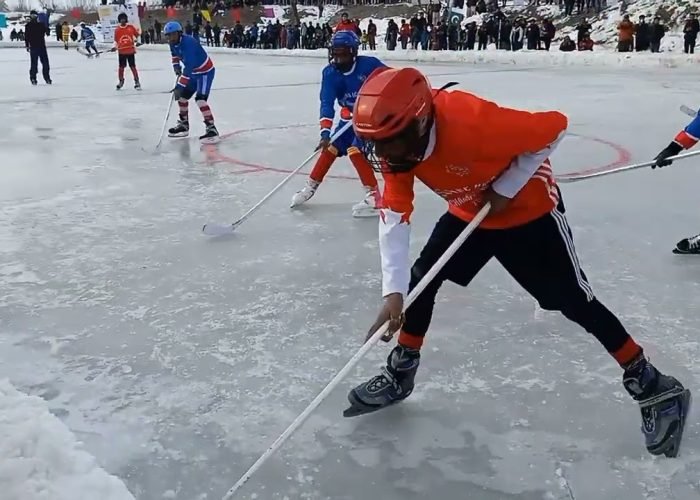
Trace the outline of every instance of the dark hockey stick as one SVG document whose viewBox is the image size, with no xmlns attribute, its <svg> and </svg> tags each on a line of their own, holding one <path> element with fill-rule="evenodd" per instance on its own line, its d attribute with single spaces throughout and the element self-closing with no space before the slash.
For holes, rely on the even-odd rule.
<svg viewBox="0 0 700 500">
<path fill-rule="evenodd" d="M 241 224 L 256 211 L 271 197 L 285 185 L 290 180 L 305 166 L 316 157 L 320 150 L 317 149 L 299 165 L 286 177 L 257 203 L 235 222 L 226 225 L 212 224 L 205 224 L 202 229 L 203 234 L 211 236 L 218 236 L 232 234 L 235 230 Z M 352 121 L 348 121 L 330 137 L 331 143 L 347 131 L 352 125 Z"/>
<path fill-rule="evenodd" d="M 388 331 L 388 320 L 365 343 L 309 405 L 273 443 L 223 497 L 223 500 L 230 500 L 233 496 L 263 464 L 269 457 L 279 449 L 282 445 L 301 425 L 308 417 L 366 354 Z M 445 251 L 442 255 L 408 295 L 404 303 L 403 311 L 405 312 L 441 270 L 488 214 L 491 208 L 490 202 L 481 208 L 475 217 Z"/>
</svg>

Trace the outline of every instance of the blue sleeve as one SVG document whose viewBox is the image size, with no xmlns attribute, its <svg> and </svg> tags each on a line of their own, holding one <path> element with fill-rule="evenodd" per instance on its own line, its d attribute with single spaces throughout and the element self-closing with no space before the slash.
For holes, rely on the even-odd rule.
<svg viewBox="0 0 700 500">
<path fill-rule="evenodd" d="M 685 132 L 696 138 L 700 138 L 700 115 L 697 115 L 685 129 Z"/>
<path fill-rule="evenodd" d="M 337 89 L 338 81 L 335 75 L 335 71 L 332 67 L 328 66 L 323 70 L 320 97 L 320 133 L 322 138 L 326 139 L 330 137 L 331 130 L 335 113 L 335 104 L 337 93 Z"/>
<path fill-rule="evenodd" d="M 700 138 L 700 113 L 685 127 L 685 129 L 678 133 L 674 140 L 677 143 L 685 149 L 690 149 L 697 143 Z"/>
</svg>

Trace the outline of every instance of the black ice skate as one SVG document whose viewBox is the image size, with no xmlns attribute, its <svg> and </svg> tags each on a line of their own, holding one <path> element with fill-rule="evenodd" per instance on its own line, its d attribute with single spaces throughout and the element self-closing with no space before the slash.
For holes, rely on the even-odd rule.
<svg viewBox="0 0 700 500">
<path fill-rule="evenodd" d="M 45 79 L 45 83 L 49 85 L 52 85 L 52 81 L 49 77 L 48 79 Z"/>
<path fill-rule="evenodd" d="M 179 119 L 175 127 L 170 128 L 168 132 L 169 137 L 187 137 L 189 133 L 189 124 L 187 120 Z"/>
<path fill-rule="evenodd" d="M 35 79 L 30 79 L 31 84 L 34 86 L 36 86 L 38 82 L 37 83 L 37 79 L 33 78 Z"/>
<path fill-rule="evenodd" d="M 414 380 L 420 360 L 420 351 L 397 345 L 388 356 L 386 367 L 382 368 L 382 372 L 368 381 L 354 388 L 347 396 L 351 406 L 342 413 L 346 417 L 351 417 L 373 412 L 391 405 L 404 399 L 410 395 L 414 387 Z"/>
<path fill-rule="evenodd" d="M 685 238 L 677 243 L 676 248 L 674 248 L 673 253 L 678 254 L 700 254 L 700 234 L 687 238 Z"/>
<path fill-rule="evenodd" d="M 116 90 L 120 90 L 123 86 L 125 82 L 124 81 L 123 79 L 120 79 L 116 87 Z"/>
<path fill-rule="evenodd" d="M 206 129 L 205 134 L 199 137 L 201 142 L 206 144 L 210 144 L 219 143 L 220 137 L 218 131 L 213 123 L 206 123 L 205 121 Z"/>
<path fill-rule="evenodd" d="M 664 455 L 668 457 L 677 457 L 679 452 L 686 418 L 689 412 L 691 404 L 691 392 L 673 377 L 662 374 L 642 356 L 627 368 L 623 376 L 623 384 L 630 395 L 639 403 L 642 419 L 642 431 L 645 437 L 646 448 L 652 455 Z"/>
<path fill-rule="evenodd" d="M 140 80 L 136 80 L 134 84 L 134 88 L 137 90 L 141 90 Z"/>
</svg>

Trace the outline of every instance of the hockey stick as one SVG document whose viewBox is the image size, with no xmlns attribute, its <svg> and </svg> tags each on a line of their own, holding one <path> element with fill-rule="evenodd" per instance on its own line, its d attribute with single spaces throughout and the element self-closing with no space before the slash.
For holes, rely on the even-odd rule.
<svg viewBox="0 0 700 500">
<path fill-rule="evenodd" d="M 251 215 L 290 180 L 319 153 L 320 149 L 317 149 L 308 157 L 256 204 L 251 208 L 242 216 L 236 221 L 228 225 L 210 224 L 205 224 L 202 229 L 203 233 L 210 236 L 218 236 L 230 234 Z M 348 130 L 352 125 L 352 121 L 349 121 L 335 132 L 330 139 L 331 143 L 333 142 Z"/>
<path fill-rule="evenodd" d="M 387 321 L 375 332 L 309 405 L 273 443 L 223 497 L 223 500 L 230 500 L 233 496 L 267 460 L 274 453 L 279 449 L 282 445 L 297 429 L 366 354 L 387 332 L 389 322 Z M 409 294 L 404 303 L 404 313 L 442 269 L 447 262 L 456 252 L 489 213 L 491 207 L 489 202 L 481 208 L 475 217 L 445 251 Z"/>
<path fill-rule="evenodd" d="M 564 174 L 556 176 L 556 181 L 563 183 L 570 183 L 593 178 L 599 177 L 636 169 L 648 167 L 655 164 L 655 160 L 652 161 L 624 166 L 604 171 L 579 174 L 574 173 L 568 174 Z M 700 151 L 695 151 L 676 155 L 667 159 L 672 160 L 678 160 L 694 156 L 700 154 Z M 680 105 L 680 111 L 689 116 L 694 117 L 698 115 L 697 111 L 685 105 Z"/>
<path fill-rule="evenodd" d="M 154 150 L 154 154 L 158 153 L 160 149 L 163 139 L 169 118 L 172 108 L 172 104 L 174 100 L 174 94 L 171 90 L 169 97 L 169 103 L 158 140 Z"/>
<path fill-rule="evenodd" d="M 557 175 L 556 178 L 557 182 L 564 183 L 571 183 L 598 177 L 610 175 L 618 173 L 653 166 L 656 162 L 654 159 L 646 162 L 624 166 L 608 170 L 596 172 L 576 174 L 577 173 Z M 679 160 L 695 156 L 700 154 L 700 150 L 669 157 L 668 160 Z"/>
</svg>

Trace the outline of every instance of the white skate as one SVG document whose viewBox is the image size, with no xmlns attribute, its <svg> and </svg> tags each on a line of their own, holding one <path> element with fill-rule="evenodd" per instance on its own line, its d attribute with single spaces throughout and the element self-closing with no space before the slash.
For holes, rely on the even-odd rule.
<svg viewBox="0 0 700 500">
<path fill-rule="evenodd" d="M 352 207 L 352 216 L 358 218 L 375 217 L 379 215 L 379 210 L 381 207 L 381 198 L 379 192 L 375 189 L 370 189 L 363 200 Z"/>
<path fill-rule="evenodd" d="M 313 197 L 319 185 L 316 181 L 308 180 L 306 186 L 301 190 L 294 194 L 289 208 L 293 208 L 303 204 Z"/>
</svg>

